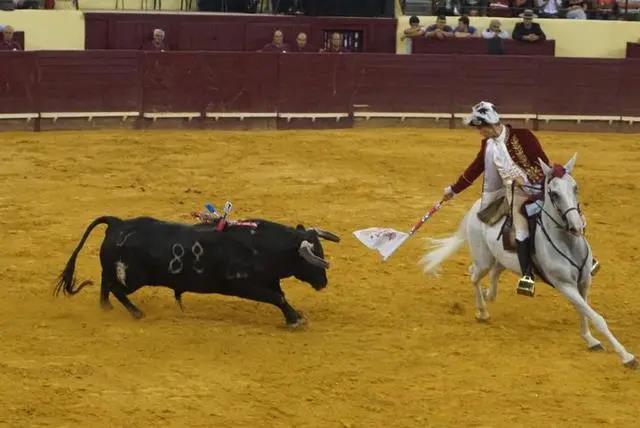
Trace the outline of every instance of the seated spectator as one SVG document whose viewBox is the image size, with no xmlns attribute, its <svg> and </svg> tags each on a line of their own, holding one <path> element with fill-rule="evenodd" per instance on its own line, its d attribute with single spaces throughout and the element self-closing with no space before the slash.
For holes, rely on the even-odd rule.
<svg viewBox="0 0 640 428">
<path fill-rule="evenodd" d="M 490 23 L 490 27 L 482 32 L 482 37 L 485 39 L 494 39 L 492 38 L 508 39 L 509 35 L 506 31 L 501 29 L 501 22 L 497 19 L 493 19 Z"/>
<path fill-rule="evenodd" d="M 468 16 L 463 16 L 458 19 L 458 26 L 454 29 L 453 36 L 459 38 L 478 37 L 480 35 L 476 28 L 472 26 L 470 26 L 470 22 Z"/>
<path fill-rule="evenodd" d="M 578 19 L 585 20 L 587 19 L 586 10 L 587 6 L 584 0 L 568 0 L 568 6 L 566 16 L 567 19 Z"/>
<path fill-rule="evenodd" d="M 618 5 L 616 0 L 595 0 L 593 3 L 594 12 L 593 10 L 593 18 L 601 20 L 617 19 L 618 11 Z"/>
<path fill-rule="evenodd" d="M 24 50 L 17 41 L 13 40 L 14 32 L 14 28 L 10 25 L 5 25 L 2 31 L 3 38 L 0 44 L 0 50 L 9 51 L 19 51 Z"/>
<path fill-rule="evenodd" d="M 165 43 L 165 32 L 160 29 L 154 29 L 153 32 L 152 39 L 144 44 L 143 45 L 142 50 L 157 51 L 164 52 L 168 49 Z"/>
<path fill-rule="evenodd" d="M 425 37 L 429 38 L 442 39 L 448 38 L 453 36 L 453 29 L 448 25 L 446 25 L 446 17 L 440 14 L 437 18 L 436 23 L 426 28 L 425 33 Z"/>
<path fill-rule="evenodd" d="M 520 15 L 526 10 L 532 10 L 534 6 L 534 0 L 512 0 L 511 7 L 512 17 L 522 16 Z"/>
<path fill-rule="evenodd" d="M 463 0 L 462 5 L 462 14 L 469 16 L 483 16 L 486 14 L 487 0 Z"/>
<path fill-rule="evenodd" d="M 335 32 L 332 33 L 329 47 L 324 49 L 321 49 L 320 52 L 327 53 L 349 53 L 350 51 L 343 46 L 343 39 L 340 33 Z"/>
<path fill-rule="evenodd" d="M 307 42 L 307 36 L 305 32 L 300 32 L 296 38 L 296 43 L 291 51 L 295 53 L 302 53 L 306 52 L 309 53 L 313 52 L 317 52 L 317 50 L 310 46 Z"/>
<path fill-rule="evenodd" d="M 539 16 L 542 18 L 558 18 L 560 9 L 562 9 L 562 0 L 536 0 L 536 5 L 538 9 Z"/>
<path fill-rule="evenodd" d="M 284 37 L 282 31 L 276 30 L 273 35 L 272 42 L 265 45 L 259 52 L 285 52 L 289 51 L 289 46 L 283 42 Z"/>
<path fill-rule="evenodd" d="M 533 20 L 536 16 L 531 9 L 527 9 L 520 15 L 523 19 L 523 22 L 517 23 L 513 30 L 512 37 L 515 40 L 529 42 L 534 42 L 546 40 L 546 36 L 538 23 L 534 23 Z"/>
</svg>

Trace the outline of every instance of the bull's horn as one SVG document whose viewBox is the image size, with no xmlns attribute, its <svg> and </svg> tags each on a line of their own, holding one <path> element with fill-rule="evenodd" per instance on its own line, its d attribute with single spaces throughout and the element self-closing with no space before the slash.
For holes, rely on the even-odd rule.
<svg viewBox="0 0 640 428">
<path fill-rule="evenodd" d="M 332 233 L 325 230 L 318 228 L 314 227 L 308 230 L 310 230 L 315 231 L 319 237 L 334 242 L 340 242 L 340 238 L 336 235 Z"/>
<path fill-rule="evenodd" d="M 298 252 L 306 261 L 315 266 L 321 267 L 325 269 L 329 267 L 329 263 L 325 260 L 321 258 L 314 254 L 312 250 L 313 248 L 313 244 L 305 240 L 300 245 Z"/>
</svg>

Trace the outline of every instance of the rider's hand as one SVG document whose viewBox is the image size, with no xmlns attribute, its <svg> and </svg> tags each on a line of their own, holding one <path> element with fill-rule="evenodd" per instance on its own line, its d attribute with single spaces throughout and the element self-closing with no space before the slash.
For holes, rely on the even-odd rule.
<svg viewBox="0 0 640 428">
<path fill-rule="evenodd" d="M 444 189 L 443 199 L 444 201 L 448 201 L 454 198 L 455 194 L 452 189 L 451 186 L 448 186 L 448 187 Z"/>
</svg>

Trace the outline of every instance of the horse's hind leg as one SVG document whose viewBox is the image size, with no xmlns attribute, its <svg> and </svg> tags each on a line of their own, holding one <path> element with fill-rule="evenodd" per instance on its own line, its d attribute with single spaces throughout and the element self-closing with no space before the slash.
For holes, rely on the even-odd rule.
<svg viewBox="0 0 640 428">
<path fill-rule="evenodd" d="M 638 368 L 638 362 L 633 354 L 629 353 L 610 331 L 604 318 L 589 306 L 578 290 L 576 286 L 569 284 L 563 284 L 558 286 L 558 290 L 572 303 L 579 313 L 588 319 L 600 333 L 606 337 L 620 357 L 625 366 L 633 369 Z"/>
<path fill-rule="evenodd" d="M 490 264 L 488 267 L 484 264 L 479 264 L 478 261 L 474 261 L 474 263 L 471 267 L 471 281 L 475 291 L 476 307 L 476 312 L 475 316 L 477 321 L 481 322 L 485 322 L 489 320 L 490 316 L 485 300 L 483 290 L 480 283 L 482 279 L 490 271 Z"/>
<path fill-rule="evenodd" d="M 497 260 L 489 271 L 489 281 L 490 285 L 489 288 L 484 290 L 484 294 L 485 300 L 491 302 L 495 301 L 497 294 L 498 284 L 499 278 L 501 274 L 505 268 Z"/>
</svg>

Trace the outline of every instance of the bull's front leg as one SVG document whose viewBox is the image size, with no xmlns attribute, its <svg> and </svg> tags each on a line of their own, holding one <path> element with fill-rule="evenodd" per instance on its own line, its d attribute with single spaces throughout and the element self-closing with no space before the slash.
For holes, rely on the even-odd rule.
<svg viewBox="0 0 640 428">
<path fill-rule="evenodd" d="M 283 313 L 287 326 L 296 327 L 304 323 L 304 319 L 301 314 L 296 311 L 287 301 L 279 285 L 279 281 L 270 284 L 264 282 L 255 284 L 244 281 L 234 281 L 220 291 L 222 294 L 231 295 L 255 301 L 271 304 L 278 307 Z"/>
</svg>

